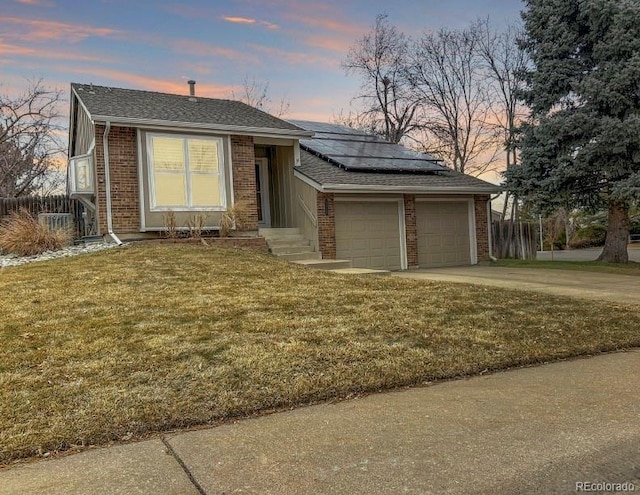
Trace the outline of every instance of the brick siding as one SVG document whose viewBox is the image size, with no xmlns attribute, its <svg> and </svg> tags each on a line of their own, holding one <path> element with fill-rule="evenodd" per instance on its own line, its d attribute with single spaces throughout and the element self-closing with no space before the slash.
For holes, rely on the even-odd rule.
<svg viewBox="0 0 640 495">
<path fill-rule="evenodd" d="M 248 214 L 243 228 L 238 230 L 249 231 L 254 231 L 258 230 L 258 216 L 256 190 L 255 161 L 255 153 L 253 137 L 249 136 L 231 136 L 231 152 L 233 168 L 233 181 L 235 202 L 244 202 L 248 208 Z"/>
<path fill-rule="evenodd" d="M 140 215 L 138 169 L 137 133 L 135 128 L 112 126 L 108 138 L 113 230 L 117 235 L 140 232 Z M 248 205 L 249 214 L 242 231 L 256 231 L 258 226 L 255 173 L 255 161 L 253 138 L 249 136 L 231 136 L 231 152 L 233 167 L 233 181 L 235 202 L 242 201 Z M 106 191 L 103 144 L 104 125 L 96 125 L 95 137 L 96 143 L 95 149 L 97 178 L 96 200 L 98 212 L 98 227 L 101 234 L 107 234 L 106 207 Z"/>
<path fill-rule="evenodd" d="M 418 250 L 417 227 L 415 203 L 415 196 L 406 194 L 404 196 L 405 224 L 406 241 L 407 251 L 407 264 L 409 269 L 418 267 Z"/>
<path fill-rule="evenodd" d="M 483 195 L 476 195 L 474 198 L 475 222 L 476 226 L 476 237 L 477 255 L 478 261 L 489 261 L 489 227 L 487 215 L 487 203 L 489 200 L 489 196 Z"/>
<path fill-rule="evenodd" d="M 317 192 L 317 217 L 318 239 L 319 249 L 323 259 L 336 259 L 335 215 L 334 200 L 334 194 Z"/>
<path fill-rule="evenodd" d="M 113 232 L 118 233 L 130 233 L 139 232 L 140 228 L 139 192 L 137 166 L 137 136 L 135 128 L 112 126 L 108 136 L 109 167 L 110 171 Z M 97 198 L 99 230 L 101 234 L 107 234 L 106 205 L 106 190 L 104 160 L 103 138 L 105 125 L 96 125 L 95 146 L 97 177 Z"/>
</svg>

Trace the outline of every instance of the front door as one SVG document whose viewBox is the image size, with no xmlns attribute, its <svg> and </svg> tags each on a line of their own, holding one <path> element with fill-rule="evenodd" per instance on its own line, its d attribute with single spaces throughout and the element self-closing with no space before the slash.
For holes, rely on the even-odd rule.
<svg viewBox="0 0 640 495">
<path fill-rule="evenodd" d="M 256 195 L 258 214 L 258 223 L 260 227 L 270 227 L 269 192 L 269 177 L 268 162 L 267 158 L 255 158 Z"/>
</svg>

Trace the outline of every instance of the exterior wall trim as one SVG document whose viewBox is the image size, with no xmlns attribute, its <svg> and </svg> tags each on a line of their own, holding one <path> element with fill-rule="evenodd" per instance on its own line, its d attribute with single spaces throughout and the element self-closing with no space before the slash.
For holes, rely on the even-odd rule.
<svg viewBox="0 0 640 495">
<path fill-rule="evenodd" d="M 94 123 L 101 123 L 109 121 L 114 125 L 120 125 L 136 127 L 154 127 L 164 129 L 199 130 L 213 131 L 226 134 L 251 136 L 254 137 L 275 137 L 291 139 L 308 138 L 313 136 L 313 132 L 301 130 L 297 131 L 293 130 L 246 126 L 207 124 L 173 121 L 119 117 L 100 115 L 91 115 L 88 111 L 87 113 L 92 119 Z"/>
<path fill-rule="evenodd" d="M 143 171 L 144 161 L 142 151 L 142 134 L 140 129 L 136 129 L 138 150 L 137 151 L 138 166 L 137 168 L 138 172 L 139 194 L 140 232 L 146 232 L 146 220 L 145 215 L 146 207 L 144 198 L 145 188 Z"/>
</svg>

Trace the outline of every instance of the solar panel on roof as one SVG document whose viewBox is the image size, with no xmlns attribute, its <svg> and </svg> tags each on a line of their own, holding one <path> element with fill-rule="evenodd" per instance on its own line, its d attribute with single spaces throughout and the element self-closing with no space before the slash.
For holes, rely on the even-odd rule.
<svg viewBox="0 0 640 495">
<path fill-rule="evenodd" d="M 447 170 L 444 166 L 440 165 L 433 157 L 384 140 L 377 136 L 339 125 L 304 121 L 292 121 L 293 124 L 315 133 L 313 138 L 300 140 L 301 146 L 306 149 L 339 165 L 348 170 L 367 171 L 417 172 L 428 173 Z"/>
</svg>

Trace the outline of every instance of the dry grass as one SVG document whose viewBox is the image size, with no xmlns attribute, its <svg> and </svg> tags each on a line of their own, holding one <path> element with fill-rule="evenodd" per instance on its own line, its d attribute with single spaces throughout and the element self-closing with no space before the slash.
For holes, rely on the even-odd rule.
<svg viewBox="0 0 640 495">
<path fill-rule="evenodd" d="M 28 210 L 22 209 L 17 212 L 12 214 L 0 224 L 0 251 L 11 253 L 21 256 L 28 256 L 37 255 L 47 251 L 53 251 L 61 249 L 71 242 L 72 236 L 70 230 L 58 229 L 56 230 L 50 229 L 47 225 L 40 223 Z"/>
<path fill-rule="evenodd" d="M 607 263 L 596 261 L 561 261 L 539 260 L 509 260 L 505 259 L 492 262 L 492 265 L 496 266 L 512 268 L 529 268 L 570 270 L 585 271 L 616 274 L 621 275 L 631 275 L 640 276 L 640 263 L 635 262 L 621 263 Z"/>
<path fill-rule="evenodd" d="M 248 414 L 509 367 L 640 345 L 640 308 L 611 304 L 601 304 L 500 289 L 389 278 L 352 277 L 308 270 L 258 253 L 188 245 L 141 245 L 101 253 L 5 269 L 0 272 L 0 340 L 0 462 L 85 445 L 138 437 L 163 430 L 213 423 Z"/>
</svg>

